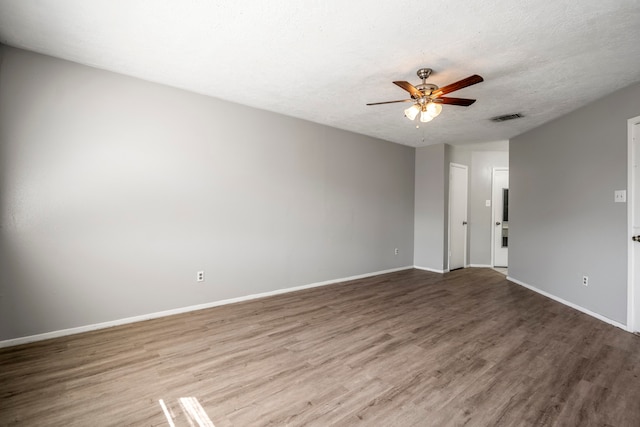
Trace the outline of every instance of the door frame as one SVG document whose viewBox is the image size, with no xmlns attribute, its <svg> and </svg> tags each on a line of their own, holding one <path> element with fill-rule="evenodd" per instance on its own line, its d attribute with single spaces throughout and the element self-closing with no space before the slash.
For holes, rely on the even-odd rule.
<svg viewBox="0 0 640 427">
<path fill-rule="evenodd" d="M 640 294 L 640 289 L 636 289 L 635 282 L 636 275 L 640 274 L 635 268 L 635 263 L 634 250 L 640 250 L 639 244 L 634 245 L 631 239 L 633 235 L 633 231 L 634 203 L 639 201 L 634 200 L 634 184 L 636 176 L 633 165 L 635 152 L 634 143 L 634 126 L 640 123 L 640 116 L 628 119 L 627 130 L 628 128 L 628 151 L 627 155 L 628 159 L 627 164 L 628 169 L 627 198 L 627 227 L 628 231 L 627 235 L 628 275 L 627 279 L 628 283 L 627 324 L 626 326 L 628 331 L 633 332 L 640 331 L 640 323 L 636 319 L 640 314 L 635 312 L 636 307 L 635 302 L 636 294 Z M 640 139 L 640 134 L 635 136 Z"/>
<path fill-rule="evenodd" d="M 495 215 L 495 203 L 493 191 L 494 190 L 495 174 L 498 171 L 504 171 L 509 172 L 509 167 L 492 167 L 491 184 L 491 223 L 490 227 L 491 237 L 490 241 L 491 247 L 491 266 L 495 268 L 495 252 L 496 240 L 495 224 L 496 220 Z"/>
<path fill-rule="evenodd" d="M 464 234 L 463 257 L 463 268 L 468 267 L 467 261 L 468 229 L 468 199 L 469 195 L 468 191 L 469 187 L 469 167 L 466 165 L 450 162 L 449 167 L 448 211 L 448 222 L 447 257 L 447 267 L 446 271 L 450 271 L 451 267 L 451 259 L 452 255 L 451 248 L 451 219 L 452 189 L 451 180 L 452 168 L 456 167 L 464 169 L 466 173 L 466 180 L 465 185 L 466 189 L 465 208 L 465 221 L 467 221 L 467 225 Z"/>
</svg>

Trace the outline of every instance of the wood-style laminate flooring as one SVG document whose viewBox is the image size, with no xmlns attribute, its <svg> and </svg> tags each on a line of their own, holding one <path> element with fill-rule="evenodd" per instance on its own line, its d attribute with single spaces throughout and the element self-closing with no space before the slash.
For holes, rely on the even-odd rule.
<svg viewBox="0 0 640 427">
<path fill-rule="evenodd" d="M 0 426 L 67 426 L 316 426 L 640 426 L 640 338 L 507 281 L 503 275 L 490 269 L 465 269 L 442 275 L 416 270 L 404 271 L 51 340 L 0 350 Z"/>
</svg>

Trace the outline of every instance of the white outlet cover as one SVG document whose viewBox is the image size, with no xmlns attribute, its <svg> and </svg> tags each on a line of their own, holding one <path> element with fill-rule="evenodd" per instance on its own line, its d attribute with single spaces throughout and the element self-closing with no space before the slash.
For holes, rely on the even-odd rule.
<svg viewBox="0 0 640 427">
<path fill-rule="evenodd" d="M 626 190 L 615 190 L 614 195 L 614 201 L 617 203 L 622 203 L 626 202 Z"/>
</svg>

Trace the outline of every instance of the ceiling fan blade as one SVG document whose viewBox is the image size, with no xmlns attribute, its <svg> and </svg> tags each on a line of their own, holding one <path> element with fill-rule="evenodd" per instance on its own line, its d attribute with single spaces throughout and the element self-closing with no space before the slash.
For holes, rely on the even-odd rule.
<svg viewBox="0 0 640 427">
<path fill-rule="evenodd" d="M 371 103 L 365 104 L 369 106 L 374 105 L 388 104 L 392 103 L 411 102 L 415 102 L 415 100 L 411 99 L 408 99 L 404 100 L 400 100 L 383 102 Z"/>
<path fill-rule="evenodd" d="M 394 81 L 393 83 L 405 90 L 411 94 L 412 98 L 417 99 L 422 97 L 423 93 L 421 92 L 415 87 L 408 82 L 404 81 Z"/>
<path fill-rule="evenodd" d="M 473 104 L 477 100 L 473 99 L 460 98 L 444 97 L 439 97 L 435 99 L 434 98 L 434 102 L 439 103 L 452 105 L 465 106 L 469 106 Z"/>
<path fill-rule="evenodd" d="M 434 91 L 431 95 L 438 97 L 445 94 L 464 88 L 481 82 L 485 80 L 479 75 L 473 75 L 466 78 L 438 89 Z"/>
</svg>

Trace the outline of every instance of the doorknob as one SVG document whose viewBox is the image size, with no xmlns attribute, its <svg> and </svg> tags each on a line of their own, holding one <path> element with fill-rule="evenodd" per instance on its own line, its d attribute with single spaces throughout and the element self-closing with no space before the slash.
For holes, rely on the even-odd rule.
<svg viewBox="0 0 640 427">
<path fill-rule="evenodd" d="M 463 221 L 462 224 L 463 225 L 467 225 L 467 221 Z"/>
<path fill-rule="evenodd" d="M 640 242 L 640 235 L 635 235 L 637 236 L 633 236 L 632 239 L 632 240 L 636 242 Z"/>
<path fill-rule="evenodd" d="M 495 225 L 497 226 L 501 225 L 501 222 L 496 222 Z"/>
</svg>

